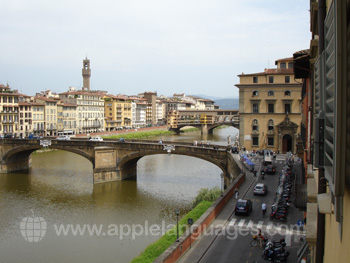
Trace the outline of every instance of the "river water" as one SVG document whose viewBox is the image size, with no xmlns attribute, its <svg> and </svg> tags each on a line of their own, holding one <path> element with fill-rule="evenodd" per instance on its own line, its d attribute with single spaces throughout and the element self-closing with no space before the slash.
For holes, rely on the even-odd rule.
<svg viewBox="0 0 350 263">
<path fill-rule="evenodd" d="M 179 208 L 180 216 L 191 210 L 191 203 L 201 188 L 221 187 L 220 176 L 221 170 L 213 164 L 200 159 L 184 156 L 163 154 L 143 157 L 137 164 L 137 181 L 122 181 L 92 185 L 92 165 L 88 160 L 81 156 L 66 151 L 52 151 L 32 154 L 32 168 L 28 172 L 0 174 L 0 262 L 29 263 L 48 262 L 52 263 L 69 262 L 85 263 L 106 262 L 114 262 L 121 263 L 128 262 L 138 255 L 149 244 L 155 241 L 176 222 L 175 208 Z M 191 141 L 196 140 L 225 145 L 229 134 L 233 139 L 239 130 L 231 128 L 216 129 L 213 135 L 201 136 L 199 131 L 171 136 L 162 136 L 163 141 Z"/>
</svg>

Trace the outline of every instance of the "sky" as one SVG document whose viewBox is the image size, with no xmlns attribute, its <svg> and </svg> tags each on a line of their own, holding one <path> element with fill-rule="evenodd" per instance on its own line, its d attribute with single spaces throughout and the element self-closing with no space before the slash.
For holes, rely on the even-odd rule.
<svg viewBox="0 0 350 263">
<path fill-rule="evenodd" d="M 238 90 L 234 85 L 240 82 L 237 74 L 261 72 L 266 68 L 273 68 L 277 59 L 291 57 L 295 51 L 309 48 L 309 42 L 311 37 L 309 22 L 309 1 L 301 0 L 110 0 L 91 1 L 87 0 L 0 0 L 1 19 L 0 26 L 0 84 L 9 84 L 12 89 L 17 89 L 24 94 L 33 95 L 37 92 L 48 90 L 59 93 L 67 91 L 70 86 L 81 88 L 83 83 L 82 75 L 83 59 L 90 58 L 91 76 L 90 84 L 92 90 L 105 90 L 112 94 L 122 94 L 133 95 L 147 91 L 156 91 L 158 95 L 171 96 L 175 93 L 183 92 L 188 95 L 196 95 L 201 94 L 218 97 L 238 97 Z"/>
</svg>

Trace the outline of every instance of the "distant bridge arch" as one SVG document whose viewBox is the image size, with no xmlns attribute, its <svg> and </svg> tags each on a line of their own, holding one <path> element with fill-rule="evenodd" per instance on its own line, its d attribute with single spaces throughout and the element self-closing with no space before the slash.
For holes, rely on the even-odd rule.
<svg viewBox="0 0 350 263">
<path fill-rule="evenodd" d="M 239 114 L 238 110 L 209 110 L 205 111 L 191 110 L 186 110 L 182 111 L 170 111 L 168 114 L 167 123 L 168 129 L 179 133 L 181 128 L 187 126 L 191 126 L 196 127 L 201 129 L 202 134 L 212 133 L 214 128 L 224 124 L 226 125 L 230 125 L 234 127 L 239 128 Z"/>
</svg>

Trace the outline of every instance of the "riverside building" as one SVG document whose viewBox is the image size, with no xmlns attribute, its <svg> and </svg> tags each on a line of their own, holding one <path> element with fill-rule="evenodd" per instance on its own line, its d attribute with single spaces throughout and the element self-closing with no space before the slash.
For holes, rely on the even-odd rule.
<svg viewBox="0 0 350 263">
<path fill-rule="evenodd" d="M 290 152 L 296 153 L 297 149 L 297 141 L 300 132 L 301 112 L 301 82 L 294 78 L 293 65 L 293 57 L 281 59 L 275 61 L 277 68 L 266 69 L 262 72 L 256 73 L 243 74 L 238 75 L 240 79 L 240 83 L 235 85 L 239 90 L 240 135 L 239 140 L 240 144 L 250 150 L 269 149 L 283 153 Z"/>
</svg>

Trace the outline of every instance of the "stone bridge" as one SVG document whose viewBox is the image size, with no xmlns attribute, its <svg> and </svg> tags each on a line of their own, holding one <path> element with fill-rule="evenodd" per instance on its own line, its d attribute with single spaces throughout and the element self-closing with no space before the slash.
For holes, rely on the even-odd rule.
<svg viewBox="0 0 350 263">
<path fill-rule="evenodd" d="M 189 143 L 184 143 L 164 142 L 161 144 L 155 142 L 143 141 L 127 141 L 123 143 L 113 140 L 106 140 L 101 142 L 97 142 L 77 139 L 65 141 L 54 140 L 49 140 L 49 148 L 68 151 L 81 155 L 91 162 L 93 167 L 93 179 L 94 183 L 98 183 L 118 180 L 131 179 L 136 179 L 137 175 L 137 161 L 143 157 L 148 155 L 159 154 L 176 154 L 191 156 L 205 160 L 214 164 L 221 169 L 224 177 L 225 187 L 239 174 L 239 169 L 230 152 L 223 146 L 215 146 L 205 147 L 193 146 Z M 40 144 L 45 140 L 21 139 L 2 139 L 0 142 L 0 173 L 7 173 L 31 168 L 31 153 L 44 147 Z"/>
<path fill-rule="evenodd" d="M 176 110 L 168 112 L 167 122 L 167 126 L 169 130 L 179 133 L 181 128 L 188 126 L 197 127 L 201 129 L 201 134 L 211 134 L 216 127 L 224 125 L 229 125 L 239 129 L 239 114 L 238 110 L 208 110 L 204 111 L 192 110 L 186 110 L 174 111 Z"/>
</svg>

